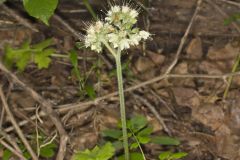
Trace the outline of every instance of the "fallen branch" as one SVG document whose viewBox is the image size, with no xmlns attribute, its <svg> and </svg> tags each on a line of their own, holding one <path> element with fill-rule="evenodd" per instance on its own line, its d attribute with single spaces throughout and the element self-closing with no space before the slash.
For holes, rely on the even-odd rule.
<svg viewBox="0 0 240 160">
<path fill-rule="evenodd" d="M 4 94 L 2 90 L 2 88 L 0 85 L 0 95 L 2 103 L 3 106 L 10 120 L 18 135 L 21 140 L 26 148 L 33 159 L 34 160 L 38 160 L 38 157 L 37 156 L 28 142 L 19 126 L 18 125 L 8 105 Z"/>
<path fill-rule="evenodd" d="M 0 70 L 2 70 L 10 79 L 11 80 L 19 85 L 27 91 L 36 101 L 42 105 L 42 108 L 46 115 L 48 115 L 51 120 L 57 129 L 59 133 L 60 137 L 60 142 L 59 149 L 56 160 L 63 160 L 65 156 L 67 141 L 68 141 L 68 137 L 67 133 L 64 128 L 57 113 L 53 109 L 52 104 L 47 101 L 40 95 L 25 84 L 21 81 L 13 74 L 0 62 Z"/>
</svg>

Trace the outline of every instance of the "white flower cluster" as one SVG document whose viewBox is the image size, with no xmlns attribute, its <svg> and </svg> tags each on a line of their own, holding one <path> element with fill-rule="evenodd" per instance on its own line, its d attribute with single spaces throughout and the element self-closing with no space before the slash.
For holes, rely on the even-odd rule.
<svg viewBox="0 0 240 160">
<path fill-rule="evenodd" d="M 104 45 L 104 44 L 108 43 L 111 47 L 122 50 L 130 48 L 130 46 L 133 46 L 138 45 L 141 40 L 145 40 L 149 38 L 150 37 L 150 33 L 146 31 L 142 30 L 140 30 L 133 26 L 136 24 L 138 15 L 138 11 L 127 6 L 113 6 L 107 13 L 107 15 L 105 19 L 105 21 L 98 21 L 88 27 L 87 31 L 87 35 L 85 37 L 85 46 L 88 47 L 97 52 L 101 52 Z"/>
</svg>

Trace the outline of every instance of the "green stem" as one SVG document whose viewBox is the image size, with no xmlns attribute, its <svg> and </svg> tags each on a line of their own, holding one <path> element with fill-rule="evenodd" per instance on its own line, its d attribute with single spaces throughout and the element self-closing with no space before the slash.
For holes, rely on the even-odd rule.
<svg viewBox="0 0 240 160">
<path fill-rule="evenodd" d="M 120 49 L 117 53 L 117 55 L 115 57 L 117 68 L 118 87 L 119 96 L 120 106 L 121 120 L 122 124 L 123 140 L 123 144 L 125 155 L 125 160 L 129 160 L 129 156 L 128 139 L 126 123 L 126 119 L 125 102 L 124 98 L 123 81 L 122 75 L 121 58 L 121 53 Z"/>
<path fill-rule="evenodd" d="M 131 133 L 132 133 L 134 138 L 137 143 L 141 153 L 143 157 L 143 160 L 146 160 L 146 158 L 140 143 L 138 139 L 132 130 L 131 129 Z"/>
<path fill-rule="evenodd" d="M 223 99 L 226 99 L 231 85 L 232 84 L 233 76 L 229 77 L 229 78 L 227 82 L 228 82 L 228 83 L 226 88 L 224 92 Z M 232 73 L 236 72 L 236 71 L 238 68 L 240 61 L 240 53 L 237 58 L 235 63 L 234 64 L 232 69 Z"/>
<path fill-rule="evenodd" d="M 83 2 L 87 9 L 95 20 L 97 20 L 97 18 L 96 14 L 93 9 L 89 2 L 89 0 L 83 0 Z"/>
</svg>

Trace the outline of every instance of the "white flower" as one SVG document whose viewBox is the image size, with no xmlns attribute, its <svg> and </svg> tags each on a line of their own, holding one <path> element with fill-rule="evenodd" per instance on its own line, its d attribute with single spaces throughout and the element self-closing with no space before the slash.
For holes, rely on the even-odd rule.
<svg viewBox="0 0 240 160">
<path fill-rule="evenodd" d="M 90 25 L 88 29 L 87 30 L 87 34 L 85 37 L 85 46 L 88 47 L 97 52 L 101 52 L 104 45 L 107 43 L 113 48 L 121 50 L 127 49 L 133 46 L 139 45 L 140 40 L 145 40 L 149 38 L 150 37 L 150 33 L 146 31 L 143 30 L 139 31 L 140 30 L 133 25 L 137 22 L 138 11 L 129 7 L 130 6 L 113 6 L 107 14 L 105 21 L 98 21 L 94 24 Z"/>
<path fill-rule="evenodd" d="M 129 12 L 131 9 L 127 6 L 122 6 L 122 12 L 125 13 L 129 13 Z"/>
<path fill-rule="evenodd" d="M 106 38 L 107 33 L 109 33 L 111 29 L 112 26 L 108 24 L 101 21 L 98 21 L 94 24 L 90 25 L 86 32 L 87 32 L 87 35 L 85 37 L 85 45 L 86 47 L 90 47 L 91 49 L 99 53 L 100 52 L 102 51 L 103 44 L 103 40 L 107 39 Z"/>
<path fill-rule="evenodd" d="M 139 14 L 136 10 L 132 9 L 130 12 L 130 16 L 132 16 L 132 18 L 136 18 L 138 15 Z"/>
<path fill-rule="evenodd" d="M 112 12 L 115 13 L 120 12 L 120 6 L 113 6 L 111 9 Z"/>
<path fill-rule="evenodd" d="M 119 43 L 119 45 L 118 46 L 121 51 L 125 49 L 129 49 L 130 48 L 129 39 L 122 39 Z"/>
<path fill-rule="evenodd" d="M 145 40 L 149 38 L 150 37 L 150 33 L 146 31 L 140 31 L 139 34 L 141 37 L 142 38 Z"/>
<path fill-rule="evenodd" d="M 132 45 L 136 45 L 134 46 L 138 45 L 141 39 L 141 36 L 138 34 L 134 34 L 130 36 L 130 44 Z"/>
</svg>

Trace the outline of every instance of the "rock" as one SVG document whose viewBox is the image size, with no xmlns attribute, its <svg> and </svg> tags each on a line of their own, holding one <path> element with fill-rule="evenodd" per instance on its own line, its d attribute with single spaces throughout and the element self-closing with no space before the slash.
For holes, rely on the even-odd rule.
<svg viewBox="0 0 240 160">
<path fill-rule="evenodd" d="M 207 56 L 208 59 L 213 60 L 234 60 L 239 53 L 240 49 L 240 48 L 236 47 L 233 47 L 231 43 L 227 44 L 224 48 L 211 47 L 210 48 L 208 51 Z"/>
<path fill-rule="evenodd" d="M 165 56 L 161 54 L 156 53 L 149 51 L 148 50 L 147 54 L 152 61 L 157 65 L 159 65 L 163 64 L 164 60 L 165 60 Z"/>
<path fill-rule="evenodd" d="M 183 62 L 179 64 L 178 64 L 174 69 L 173 73 L 180 74 L 187 74 L 188 72 L 188 66 L 187 62 Z"/>
<path fill-rule="evenodd" d="M 208 103 L 206 103 L 201 105 L 198 108 L 194 109 L 192 113 L 192 117 L 200 122 L 206 126 L 210 127 L 212 130 L 216 130 L 217 129 L 223 124 L 225 116 L 223 111 L 221 107 L 214 104 Z"/>
<path fill-rule="evenodd" d="M 200 71 L 206 73 L 210 75 L 218 74 L 222 74 L 223 72 L 219 69 L 218 68 L 218 64 L 217 66 L 214 62 L 204 61 L 200 63 L 199 68 Z"/>
<path fill-rule="evenodd" d="M 202 58 L 203 54 L 202 46 L 202 42 L 200 38 L 198 37 L 194 39 L 189 43 L 189 44 L 186 50 L 187 56 L 187 58 L 195 60 L 200 59 Z"/>
<path fill-rule="evenodd" d="M 154 64 L 153 63 L 149 58 L 145 57 L 139 57 L 135 63 L 135 67 L 138 72 L 144 72 L 152 68 L 153 66 L 154 68 Z"/>
<path fill-rule="evenodd" d="M 176 87 L 174 89 L 173 87 L 173 92 L 176 99 L 177 104 L 183 106 L 187 106 L 193 109 L 194 108 L 198 107 L 200 105 L 200 101 L 198 93 L 193 89 L 192 88 Z"/>
</svg>

